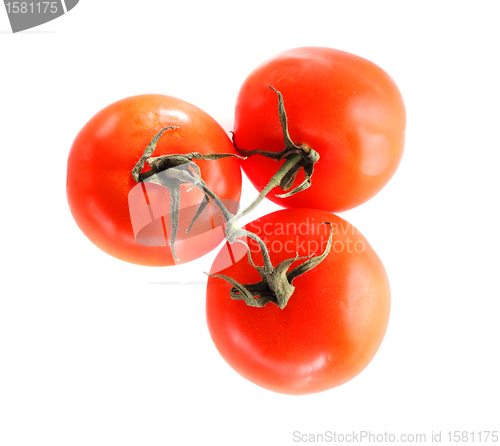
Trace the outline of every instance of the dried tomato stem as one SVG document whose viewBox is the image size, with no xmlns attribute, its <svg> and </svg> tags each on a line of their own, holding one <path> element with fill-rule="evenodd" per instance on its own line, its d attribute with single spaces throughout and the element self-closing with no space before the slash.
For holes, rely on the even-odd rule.
<svg viewBox="0 0 500 446">
<path fill-rule="evenodd" d="M 268 249 L 263 240 L 259 236 L 255 234 L 250 231 L 241 229 L 242 235 L 255 240 L 258 244 L 262 253 L 265 269 L 265 274 L 271 274 L 274 269 L 273 265 L 271 261 Z"/>
<path fill-rule="evenodd" d="M 300 154 L 292 154 L 283 164 L 254 201 L 243 211 L 235 215 L 228 211 L 223 202 L 217 196 L 214 192 L 210 190 L 206 184 L 202 183 L 196 185 L 207 195 L 212 198 L 221 211 L 226 222 L 226 238 L 229 243 L 233 243 L 238 238 L 244 236 L 251 238 L 257 242 L 263 255 L 265 270 L 266 274 L 271 274 L 274 268 L 272 264 L 268 250 L 262 239 L 252 232 L 242 229 L 237 223 L 240 219 L 252 211 L 275 187 L 279 186 L 282 180 L 296 165 L 300 163 L 303 159 Z"/>
<path fill-rule="evenodd" d="M 278 90 L 270 86 L 270 88 L 278 94 L 278 111 L 280 123 L 282 128 L 283 138 L 285 147 L 281 152 L 266 151 L 261 149 L 247 150 L 241 149 L 236 145 L 234 132 L 233 135 L 233 144 L 237 152 L 246 157 L 257 155 L 264 156 L 279 161 L 285 159 L 290 160 L 297 154 L 301 155 L 301 159 L 293 163 L 287 170 L 280 180 L 278 185 L 287 193 L 276 195 L 277 197 L 284 198 L 291 196 L 306 189 L 311 186 L 311 178 L 314 172 L 314 166 L 320 158 L 319 154 L 305 143 L 296 144 L 291 140 L 288 129 L 288 121 L 282 95 Z M 305 178 L 301 184 L 292 189 L 294 183 L 297 175 L 302 168 Z"/>
<path fill-rule="evenodd" d="M 257 271 L 261 277 L 261 281 L 250 284 L 242 284 L 230 277 L 220 274 L 209 275 L 209 277 L 220 278 L 226 281 L 232 285 L 229 293 L 231 298 L 237 300 L 244 300 L 247 305 L 254 307 L 263 307 L 270 302 L 272 302 L 282 309 L 286 306 L 295 289 L 293 282 L 297 277 L 311 270 L 321 263 L 329 253 L 332 245 L 333 235 L 333 228 L 331 223 L 327 222 L 322 222 L 330 226 L 330 234 L 327 245 L 322 254 L 302 257 L 297 256 L 289 259 L 285 259 L 269 272 L 266 267 L 255 265 L 251 257 L 250 249 L 247 244 L 248 259 L 250 263 Z M 305 262 L 290 270 L 289 269 L 293 263 L 300 260 L 305 260 Z"/>
<path fill-rule="evenodd" d="M 202 183 L 198 183 L 197 186 L 200 189 L 214 201 L 214 203 L 218 206 L 221 211 L 226 222 L 227 223 L 232 220 L 235 216 L 228 210 L 224 204 L 220 199 L 207 185 Z"/>
<path fill-rule="evenodd" d="M 302 158 L 299 154 L 292 154 L 285 162 L 273 176 L 269 182 L 254 201 L 243 211 L 239 213 L 234 217 L 236 222 L 249 213 L 270 193 L 272 189 L 280 185 L 283 178 L 294 166 L 301 162 Z"/>
<path fill-rule="evenodd" d="M 274 188 L 279 186 L 286 191 L 292 188 L 298 172 L 303 169 L 306 178 L 300 185 L 278 197 L 288 197 L 309 187 L 315 163 L 319 160 L 319 154 L 304 144 L 294 144 L 289 135 L 287 119 L 282 96 L 280 92 L 271 87 L 277 94 L 279 103 L 279 116 L 286 148 L 280 152 L 267 152 L 260 150 L 247 151 L 238 149 L 234 143 L 236 150 L 246 157 L 257 154 L 269 157 L 279 161 L 285 159 L 285 161 L 252 203 L 241 212 L 235 215 L 230 212 L 219 197 L 206 185 L 201 176 L 201 170 L 192 159 L 216 160 L 224 157 L 239 156 L 232 154 L 216 154 L 202 155 L 197 152 L 151 157 L 158 141 L 165 130 L 178 128 L 173 126 L 162 129 L 152 140 L 132 171 L 133 178 L 138 182 L 152 182 L 168 187 L 172 200 L 170 212 L 172 233 L 171 247 L 174 258 L 178 260 L 174 251 L 174 247 L 178 226 L 180 203 L 180 185 L 190 183 L 192 188 L 197 186 L 204 194 L 204 198 L 188 230 L 189 231 L 211 198 L 218 207 L 226 221 L 225 235 L 228 242 L 242 241 L 247 247 L 249 260 L 259 273 L 262 279 L 259 283 L 244 285 L 229 277 L 221 275 L 212 275 L 228 281 L 232 286 L 230 297 L 234 299 L 243 299 L 250 306 L 262 307 L 271 301 L 281 308 L 285 307 L 294 289 L 292 282 L 296 277 L 312 269 L 328 255 L 331 246 L 333 231 L 331 230 L 327 247 L 321 255 L 286 259 L 274 268 L 268 250 L 264 242 L 258 235 L 240 227 L 237 222 L 256 208 Z M 258 245 L 262 253 L 264 266 L 256 266 L 251 257 L 250 249 L 240 237 L 252 238 Z M 307 260 L 299 266 L 288 271 L 292 264 L 298 260 Z M 146 161 L 151 166 L 151 170 L 141 173 Z"/>
<path fill-rule="evenodd" d="M 267 247 L 261 238 L 257 235 L 249 231 L 243 229 L 236 224 L 239 214 L 235 216 L 229 211 L 224 204 L 214 192 L 210 190 L 206 184 L 200 183 L 196 186 L 199 188 L 214 201 L 221 211 L 226 222 L 225 236 L 229 243 L 232 243 L 240 237 L 246 237 L 251 238 L 257 242 L 261 250 L 263 257 L 266 271 L 272 271 L 273 267 Z"/>
</svg>

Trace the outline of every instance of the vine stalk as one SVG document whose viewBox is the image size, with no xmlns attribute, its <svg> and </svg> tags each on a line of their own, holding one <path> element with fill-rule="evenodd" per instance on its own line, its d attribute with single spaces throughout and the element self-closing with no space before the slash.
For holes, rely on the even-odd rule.
<svg viewBox="0 0 500 446">
<path fill-rule="evenodd" d="M 214 275 L 210 276 L 224 279 L 231 284 L 230 298 L 244 300 L 249 306 L 262 307 L 272 301 L 281 308 L 285 307 L 294 289 L 291 281 L 318 265 L 330 251 L 333 233 L 332 228 L 326 250 L 321 255 L 286 259 L 274 268 L 268 250 L 262 239 L 256 234 L 242 228 L 238 222 L 255 208 L 277 186 L 286 191 L 292 188 L 298 172 L 303 169 L 306 177 L 301 184 L 288 192 L 277 196 L 288 197 L 310 187 L 314 166 L 319 159 L 318 153 L 304 144 L 295 144 L 289 136 L 287 119 L 282 96 L 280 92 L 271 87 L 278 95 L 279 116 L 286 148 L 280 152 L 267 152 L 259 149 L 250 151 L 238 149 L 233 139 L 236 150 L 242 155 L 247 156 L 260 155 L 284 162 L 252 203 L 244 210 L 236 214 L 232 214 L 217 195 L 203 181 L 199 167 L 193 161 L 194 159 L 217 160 L 226 157 L 244 157 L 232 154 L 216 154 L 202 155 L 197 152 L 151 157 L 162 134 L 168 129 L 175 130 L 173 126 L 164 128 L 153 138 L 140 159 L 132 171 L 133 178 L 138 182 L 152 182 L 167 187 L 172 198 L 171 207 L 171 227 L 172 231 L 171 244 L 172 253 L 177 260 L 174 249 L 178 225 L 180 202 L 180 185 L 188 183 L 200 189 L 205 196 L 187 232 L 188 232 L 211 198 L 220 210 L 225 221 L 225 237 L 229 243 L 240 242 L 246 245 L 249 262 L 259 273 L 262 280 L 254 284 L 242 285 L 232 278 L 222 275 Z M 256 241 L 262 253 L 264 266 L 258 266 L 253 262 L 249 246 L 240 238 L 245 237 Z M 298 266 L 288 271 L 292 264 L 298 260 L 307 260 Z M 141 173 L 146 162 L 151 166 L 151 170 Z"/>
</svg>

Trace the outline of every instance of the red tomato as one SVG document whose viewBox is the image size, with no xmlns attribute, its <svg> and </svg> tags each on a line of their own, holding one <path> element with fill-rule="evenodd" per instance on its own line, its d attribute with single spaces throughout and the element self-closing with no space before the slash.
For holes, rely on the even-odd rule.
<svg viewBox="0 0 500 446">
<path fill-rule="evenodd" d="M 316 165 L 310 188 L 291 197 L 285 198 L 274 197 L 275 193 L 283 193 L 279 188 L 267 196 L 274 202 L 285 207 L 307 207 L 337 212 L 352 208 L 368 200 L 384 187 L 397 169 L 403 153 L 406 116 L 402 97 L 396 85 L 386 72 L 371 62 L 352 54 L 328 48 L 306 47 L 286 51 L 268 60 L 255 69 L 244 82 L 237 98 L 234 129 L 236 146 L 245 150 L 258 149 L 277 152 L 284 148 L 283 136 L 278 115 L 278 98 L 271 86 L 282 93 L 288 120 L 289 135 L 295 144 L 306 144 L 320 154 L 320 160 Z M 256 188 L 261 191 L 280 165 L 273 160 L 254 155 L 242 163 L 244 170 Z M 300 184 L 304 176 L 298 175 L 293 187 Z"/>
<path fill-rule="evenodd" d="M 198 258 L 216 247 L 224 238 L 224 232 L 218 224 L 221 219 L 216 215 L 215 206 L 208 206 L 195 223 L 190 233 L 185 233 L 204 196 L 203 192 L 196 188 L 188 192 L 189 184 L 181 186 L 181 211 L 175 253 L 181 261 L 175 261 L 168 243 L 171 231 L 169 214 L 170 198 L 167 188 L 151 183 L 137 184 L 130 173 L 151 140 L 162 128 L 177 125 L 177 129 L 166 130 L 159 141 L 153 156 L 194 152 L 207 153 L 235 153 L 232 143 L 225 132 L 214 119 L 198 108 L 184 101 L 168 96 L 151 94 L 126 98 L 110 105 L 99 112 L 84 126 L 75 139 L 69 155 L 67 177 L 67 195 L 70 208 L 77 225 L 93 243 L 112 256 L 131 263 L 152 266 L 163 266 L 186 262 Z M 235 158 L 225 158 L 217 161 L 196 160 L 206 184 L 235 212 L 240 197 L 241 189 L 241 174 L 239 160 Z"/>
<path fill-rule="evenodd" d="M 259 386 L 281 393 L 292 394 L 305 394 L 319 392 L 339 385 L 353 378 L 365 368 L 377 352 L 385 334 L 390 312 L 390 292 L 387 276 L 381 261 L 363 236 L 348 222 L 326 211 L 305 209 L 286 209 L 265 216 L 249 224 L 246 228 L 260 236 L 266 242 L 274 266 L 285 259 L 323 252 L 330 233 L 329 226 L 320 222 L 327 221 L 332 223 L 334 234 L 331 250 L 322 263 L 294 280 L 295 291 L 283 310 L 271 302 L 262 308 L 250 307 L 242 300 L 232 300 L 229 295 L 230 284 L 219 278 L 208 278 L 206 311 L 209 331 L 220 354 L 236 371 Z M 232 257 L 241 259 L 227 267 L 227 245 L 216 258 L 210 274 L 224 274 L 243 284 L 259 282 L 261 277 L 250 264 L 246 256 L 233 252 Z M 255 241 L 249 240 L 254 262 L 258 265 L 263 265 L 262 257 Z M 235 242 L 231 247 L 232 251 L 244 249 L 243 245 Z"/>
</svg>

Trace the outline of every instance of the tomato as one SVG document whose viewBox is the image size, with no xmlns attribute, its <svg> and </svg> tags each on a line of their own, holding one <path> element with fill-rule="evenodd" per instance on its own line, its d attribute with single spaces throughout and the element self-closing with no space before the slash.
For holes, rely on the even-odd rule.
<svg viewBox="0 0 500 446">
<path fill-rule="evenodd" d="M 295 291 L 283 309 L 271 302 L 260 308 L 248 306 L 243 300 L 234 300 L 229 297 L 231 285 L 221 278 L 210 277 L 207 286 L 206 313 L 209 331 L 217 349 L 225 360 L 240 374 L 257 385 L 273 391 L 288 394 L 306 394 L 318 392 L 337 386 L 353 378 L 363 370 L 375 355 L 383 339 L 388 324 L 390 308 L 390 291 L 386 273 L 380 260 L 365 238 L 351 225 L 339 217 L 325 211 L 306 209 L 283 209 L 256 220 L 245 227 L 266 241 L 274 267 L 284 259 L 324 252 L 330 232 L 329 227 L 321 222 L 331 221 L 333 232 L 333 245 L 322 263 L 294 280 Z M 212 265 L 211 274 L 222 274 L 233 278 L 242 284 L 259 283 L 260 276 L 240 250 L 245 249 L 242 244 L 233 243 L 231 257 L 240 259 L 228 264 L 228 245 L 221 251 Z M 263 259 L 255 241 L 248 240 L 256 265 L 263 265 Z"/>
<path fill-rule="evenodd" d="M 336 212 L 352 208 L 368 200 L 384 187 L 397 169 L 403 153 L 406 116 L 402 97 L 396 85 L 386 72 L 369 61 L 349 53 L 329 48 L 306 47 L 286 51 L 268 60 L 256 68 L 244 82 L 238 95 L 235 112 L 234 141 L 238 148 L 245 150 L 257 149 L 275 152 L 284 150 L 283 135 L 278 115 L 278 97 L 270 86 L 282 93 L 288 121 L 288 128 L 291 139 L 295 144 L 305 144 L 320 154 L 320 161 L 316 163 L 311 188 L 291 197 L 283 198 L 275 197 L 275 193 L 283 193 L 279 188 L 267 197 L 283 207 L 307 207 Z M 273 160 L 254 155 L 241 165 L 255 187 L 261 191 L 280 165 Z M 303 178 L 298 175 L 293 187 L 298 186 Z"/>
<path fill-rule="evenodd" d="M 182 100 L 167 96 L 150 94 L 130 97 L 111 104 L 96 114 L 81 130 L 74 141 L 69 155 L 67 173 L 67 196 L 71 212 L 76 222 L 85 235 L 102 250 L 119 259 L 136 264 L 152 266 L 163 266 L 186 262 L 198 258 L 216 247 L 225 237 L 214 206 L 210 203 L 198 218 L 190 232 L 186 233 L 204 196 L 198 188 L 188 191 L 190 184 L 181 185 L 181 208 L 175 253 L 180 261 L 175 260 L 168 242 L 172 233 L 169 214 L 170 198 L 168 188 L 152 183 L 136 183 L 131 172 L 152 139 L 163 127 L 174 126 L 179 128 L 165 130 L 152 156 L 196 152 L 203 154 L 216 153 L 235 153 L 232 143 L 227 135 L 217 122 L 202 110 Z M 217 161 L 196 160 L 203 178 L 209 187 L 235 212 L 241 194 L 241 173 L 239 160 L 235 158 L 225 158 Z"/>
</svg>

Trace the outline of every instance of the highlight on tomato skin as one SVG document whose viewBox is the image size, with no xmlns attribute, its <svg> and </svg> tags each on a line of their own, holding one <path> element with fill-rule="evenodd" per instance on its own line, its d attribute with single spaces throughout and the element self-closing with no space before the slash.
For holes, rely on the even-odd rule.
<svg viewBox="0 0 500 446">
<path fill-rule="evenodd" d="M 276 94 L 270 87 L 281 92 L 286 110 L 289 134 L 294 143 L 307 145 L 320 154 L 320 161 L 316 164 L 311 188 L 291 197 L 281 198 L 275 195 L 283 192 L 278 188 L 267 198 L 284 207 L 307 207 L 336 212 L 348 210 L 365 202 L 377 194 L 388 182 L 395 173 L 403 155 L 406 120 L 406 112 L 402 96 L 395 82 L 383 69 L 363 58 L 337 49 L 318 47 L 303 47 L 285 51 L 264 62 L 252 71 L 242 85 L 237 98 L 235 113 L 234 140 L 238 148 L 245 150 L 263 150 L 277 152 L 283 149 L 283 136 L 278 115 L 278 103 Z M 257 190 L 261 190 L 276 170 L 276 161 L 253 155 L 242 163 L 243 169 Z M 297 186 L 304 178 L 300 174 L 293 185 Z"/>
<path fill-rule="evenodd" d="M 337 216 L 325 211 L 309 209 L 284 209 L 262 217 L 247 225 L 246 229 L 257 234 L 267 243 L 274 266 L 286 258 L 323 252 L 329 236 L 329 227 L 320 222 L 329 221 L 334 229 L 333 241 L 330 252 L 323 262 L 293 281 L 295 290 L 285 308 L 281 309 L 271 302 L 262 308 L 250 307 L 241 300 L 234 300 L 229 297 L 230 284 L 219 278 L 209 278 L 207 286 L 206 314 L 209 332 L 218 351 L 229 365 L 241 375 L 257 385 L 275 392 L 296 395 L 315 393 L 330 389 L 353 379 L 370 363 L 382 342 L 388 325 L 390 309 L 390 292 L 388 278 L 382 263 L 367 241 L 354 226 Z M 260 277 L 241 250 L 246 250 L 242 244 L 233 243 L 231 257 L 226 244 L 212 264 L 211 274 L 225 274 L 245 284 L 258 282 Z M 257 265 L 262 265 L 262 256 L 254 240 L 247 240 L 252 252 L 252 258 Z"/>
<path fill-rule="evenodd" d="M 154 183 L 137 183 L 133 178 L 131 172 L 152 139 L 159 131 L 168 126 L 178 127 L 166 131 L 157 145 L 153 156 L 199 152 L 203 154 L 216 153 L 236 153 L 228 135 L 214 119 L 194 105 L 173 97 L 155 94 L 147 94 L 122 99 L 106 107 L 90 119 L 76 136 L 69 154 L 67 172 L 67 196 L 70 209 L 76 223 L 89 240 L 106 253 L 126 262 L 148 266 L 169 266 L 194 260 L 214 249 L 225 239 L 217 207 L 209 204 L 198 218 L 190 232 L 186 232 L 204 196 L 201 191 L 186 184 L 181 186 L 181 206 L 175 252 L 180 261 L 175 260 L 169 245 L 171 233 L 170 216 L 170 198 L 168 189 Z M 227 158 L 215 161 L 196 160 L 204 180 L 232 211 L 236 213 L 241 193 L 241 170 L 238 158 Z"/>
</svg>

